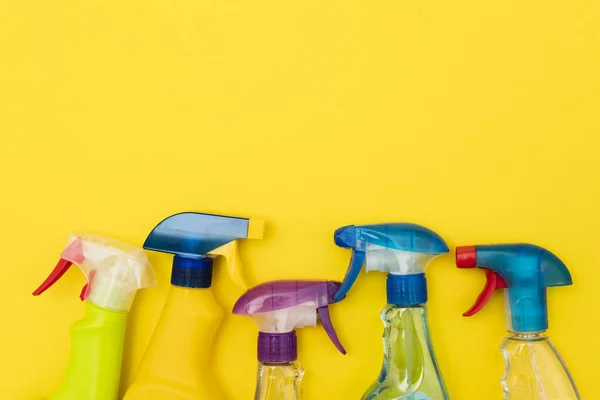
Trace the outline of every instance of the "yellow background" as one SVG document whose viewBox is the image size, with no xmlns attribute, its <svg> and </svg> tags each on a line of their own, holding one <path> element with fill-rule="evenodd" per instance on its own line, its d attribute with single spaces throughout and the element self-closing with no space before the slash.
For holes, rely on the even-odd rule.
<svg viewBox="0 0 600 400">
<path fill-rule="evenodd" d="M 77 297 L 84 280 L 75 268 L 40 299 L 29 295 L 54 265 L 71 230 L 89 230 L 141 245 L 153 226 L 171 213 L 188 210 L 258 217 L 267 220 L 265 240 L 243 243 L 241 251 L 250 285 L 277 278 L 343 278 L 351 253 L 333 245 L 332 232 L 340 225 L 409 220 L 433 228 L 451 245 L 528 240 L 553 250 L 571 268 L 575 286 L 550 290 L 550 335 L 568 363 L 585 400 L 595 398 L 597 387 L 600 259 L 599 246 L 600 2 L 594 0 L 550 1 L 410 0 L 349 1 L 335 0 L 1 0 L 0 5 L 0 175 L 2 202 L 0 301 L 3 319 L 0 335 L 0 398 L 8 400 L 40 399 L 56 390 L 67 362 L 69 325 L 84 314 Z M 435 260 L 428 270 L 431 327 L 439 361 L 453 400 L 499 399 L 503 363 L 498 349 L 505 332 L 501 293 L 478 317 L 461 318 L 484 285 L 483 272 L 456 270 L 452 255 Z M 383 274 L 362 274 L 348 299 L 333 308 L 333 317 L 349 355 L 339 356 L 321 328 L 300 331 L 300 358 L 306 369 L 306 399 L 357 399 L 378 373 L 382 357 L 380 312 L 385 302 Z M 223 326 L 223 339 L 216 347 L 215 369 L 230 399 L 252 399 L 255 375 L 255 328 L 250 320 L 228 316 Z M 131 314 L 123 383 L 130 382 L 158 316 L 168 288 L 170 256 L 151 254 L 160 287 L 140 294 Z M 222 296 L 226 276 L 218 265 L 214 284 Z"/>
</svg>

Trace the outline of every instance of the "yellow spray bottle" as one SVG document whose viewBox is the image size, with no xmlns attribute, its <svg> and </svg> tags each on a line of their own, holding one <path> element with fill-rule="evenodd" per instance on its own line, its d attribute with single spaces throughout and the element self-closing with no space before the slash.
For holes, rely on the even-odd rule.
<svg viewBox="0 0 600 400">
<path fill-rule="evenodd" d="M 210 361 L 214 339 L 223 317 L 223 311 L 215 299 L 211 288 L 213 260 L 217 255 L 225 257 L 229 276 L 242 292 L 248 290 L 241 272 L 241 263 L 237 250 L 237 239 L 262 238 L 263 222 L 251 219 L 188 212 L 171 216 L 159 223 L 148 236 L 144 245 L 145 249 L 174 254 L 171 284 L 163 310 L 134 380 L 125 396 L 124 400 L 223 400 L 224 396 L 211 372 Z"/>
<path fill-rule="evenodd" d="M 40 295 L 60 279 L 73 263 L 78 265 L 88 280 L 80 295 L 81 300 L 86 300 L 86 317 L 71 326 L 71 344 L 70 355 L 66 373 L 59 390 L 48 400 L 117 400 L 121 374 L 122 355 L 128 312 L 133 301 L 137 290 L 155 285 L 154 275 L 143 250 L 134 246 L 108 238 L 87 234 L 74 234 L 69 239 L 68 244 L 55 268 L 48 277 L 33 294 Z"/>
</svg>

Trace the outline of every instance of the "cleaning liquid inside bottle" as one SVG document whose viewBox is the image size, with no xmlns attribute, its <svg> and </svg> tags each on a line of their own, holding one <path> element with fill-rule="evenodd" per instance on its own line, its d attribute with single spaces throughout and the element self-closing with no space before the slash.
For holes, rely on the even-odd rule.
<svg viewBox="0 0 600 400">
<path fill-rule="evenodd" d="M 544 333 L 530 333 L 524 334 L 512 332 L 505 340 L 500 348 L 505 360 L 505 373 L 501 382 L 505 400 L 580 400 L 580 395 L 562 357 Z"/>
<path fill-rule="evenodd" d="M 258 368 L 256 391 L 255 396 L 255 400 L 299 400 L 303 399 L 301 382 L 304 375 L 304 370 L 302 366 L 298 361 L 283 363 L 259 363 Z"/>
<path fill-rule="evenodd" d="M 381 316 L 385 327 L 383 336 L 384 354 L 384 361 L 379 378 L 366 391 L 361 400 L 448 400 L 448 396 L 444 386 L 429 337 L 426 307 L 422 305 L 407 308 L 388 304 L 382 312 Z"/>
</svg>

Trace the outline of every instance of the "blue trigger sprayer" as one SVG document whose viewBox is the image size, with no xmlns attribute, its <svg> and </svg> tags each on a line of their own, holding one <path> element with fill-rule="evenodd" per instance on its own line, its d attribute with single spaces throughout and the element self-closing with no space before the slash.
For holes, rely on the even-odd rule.
<svg viewBox="0 0 600 400">
<path fill-rule="evenodd" d="M 343 282 L 334 299 L 338 302 L 349 292 L 364 264 L 367 271 L 387 272 L 387 304 L 380 315 L 384 325 L 383 341 L 384 347 L 384 362 L 379 376 L 362 396 L 361 400 L 449 400 L 433 350 L 428 327 L 426 303 L 428 299 L 426 280 L 424 271 L 428 263 L 434 258 L 449 251 L 448 247 L 442 238 L 431 230 L 415 224 L 405 223 L 389 223 L 375 225 L 347 226 L 337 229 L 334 237 L 336 245 L 353 250 L 352 258 Z"/>
<path fill-rule="evenodd" d="M 580 396 L 572 377 L 560 355 L 545 334 L 548 327 L 547 302 L 547 288 L 572 285 L 572 279 L 569 271 L 563 262 L 551 252 L 541 247 L 529 244 L 506 244 L 502 245 L 482 245 L 457 247 L 456 252 L 456 264 L 458 268 L 481 268 L 486 270 L 487 281 L 483 291 L 472 308 L 462 315 L 472 316 L 481 310 L 491 298 L 495 289 L 505 289 L 505 308 L 508 334 L 501 347 L 501 351 L 505 361 L 505 371 L 501 384 L 505 400 L 580 400 Z"/>
<path fill-rule="evenodd" d="M 124 400 L 222 400 L 226 398 L 213 375 L 212 351 L 224 313 L 211 288 L 213 275 L 213 259 L 219 256 L 225 258 L 227 274 L 235 285 L 234 290 L 242 293 L 247 290 L 242 271 L 242 262 L 238 253 L 238 240 L 262 238 L 264 223 L 259 220 L 201 213 L 186 212 L 173 215 L 165 219 L 154 228 L 144 243 L 144 249 L 173 254 L 171 284 L 163 310 L 137 372 L 137 376 L 125 395 Z"/>
</svg>

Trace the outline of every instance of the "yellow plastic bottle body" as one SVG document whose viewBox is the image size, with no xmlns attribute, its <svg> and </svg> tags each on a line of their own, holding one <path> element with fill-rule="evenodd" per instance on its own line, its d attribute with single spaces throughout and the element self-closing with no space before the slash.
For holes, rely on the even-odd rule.
<svg viewBox="0 0 600 400">
<path fill-rule="evenodd" d="M 87 302 L 86 307 L 86 317 L 71 326 L 71 343 L 70 356 L 65 376 L 58 392 L 47 400 L 116 400 L 118 396 L 121 372 L 122 356 L 127 318 L 127 312 L 116 312 L 105 310 Z"/>
<path fill-rule="evenodd" d="M 215 299 L 211 289 L 194 289 L 172 286 L 170 290 L 162 313 L 133 383 L 126 394 L 124 400 L 224 400 L 225 398 L 218 386 L 210 368 L 211 353 L 216 333 L 223 318 L 223 312 Z"/>
</svg>

